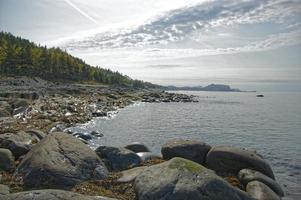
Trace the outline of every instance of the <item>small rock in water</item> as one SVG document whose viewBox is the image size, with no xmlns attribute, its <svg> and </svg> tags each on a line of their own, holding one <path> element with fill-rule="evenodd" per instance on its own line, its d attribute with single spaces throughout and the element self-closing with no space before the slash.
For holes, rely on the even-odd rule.
<svg viewBox="0 0 301 200">
<path fill-rule="evenodd" d="M 98 132 L 99 131 L 92 131 L 90 134 L 96 137 L 103 137 L 104 135 L 103 134 Z"/>
<path fill-rule="evenodd" d="M 78 137 L 85 140 L 91 140 L 92 139 L 91 135 L 90 135 L 87 133 L 74 133 L 73 135 L 76 137 Z"/>
</svg>

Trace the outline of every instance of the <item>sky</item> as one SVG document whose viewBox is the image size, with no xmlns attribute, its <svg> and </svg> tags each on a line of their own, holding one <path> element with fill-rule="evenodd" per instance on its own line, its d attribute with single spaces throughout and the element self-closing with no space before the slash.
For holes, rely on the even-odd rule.
<svg viewBox="0 0 301 200">
<path fill-rule="evenodd" d="M 133 78 L 164 85 L 191 86 L 215 83 L 222 83 L 248 90 L 301 90 L 301 0 L 109 0 L 0 0 L 0 29 L 49 47 L 58 46 L 73 55 L 81 58 L 90 64 L 118 71 Z"/>
</svg>

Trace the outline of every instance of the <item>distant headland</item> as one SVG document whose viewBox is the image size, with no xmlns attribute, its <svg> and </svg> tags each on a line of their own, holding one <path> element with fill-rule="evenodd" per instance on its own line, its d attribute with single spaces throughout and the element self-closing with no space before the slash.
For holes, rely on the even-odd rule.
<svg viewBox="0 0 301 200">
<path fill-rule="evenodd" d="M 202 86 L 185 86 L 181 87 L 171 86 L 167 86 L 166 85 L 165 90 L 177 90 L 194 91 L 215 91 L 232 92 L 246 92 L 239 89 L 234 89 L 229 86 L 230 85 L 220 84 L 211 84 L 204 87 Z"/>
</svg>

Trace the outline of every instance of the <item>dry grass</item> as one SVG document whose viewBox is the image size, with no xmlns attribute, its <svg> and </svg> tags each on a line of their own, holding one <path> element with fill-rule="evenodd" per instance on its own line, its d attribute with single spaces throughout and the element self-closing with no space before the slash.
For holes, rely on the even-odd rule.
<svg viewBox="0 0 301 200">
<path fill-rule="evenodd" d="M 2 177 L 0 180 L 0 184 L 3 184 L 9 186 L 11 194 L 12 193 L 14 193 L 23 191 L 23 186 L 21 182 L 21 181 L 16 180 L 13 176 L 12 174 L 6 172 L 2 172 L 0 173 Z"/>
<path fill-rule="evenodd" d="M 84 195 L 97 196 L 102 196 L 114 198 L 122 200 L 137 200 L 136 196 L 132 182 L 126 183 L 121 183 L 117 182 L 117 180 L 120 176 L 120 174 L 116 173 L 111 173 L 105 180 L 93 181 L 84 182 L 76 186 L 71 190 L 73 191 Z"/>
</svg>

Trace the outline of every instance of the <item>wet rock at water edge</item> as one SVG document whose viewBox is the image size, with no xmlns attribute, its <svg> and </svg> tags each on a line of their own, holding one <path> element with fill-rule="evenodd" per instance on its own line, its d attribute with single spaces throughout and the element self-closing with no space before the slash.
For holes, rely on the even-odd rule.
<svg viewBox="0 0 301 200">
<path fill-rule="evenodd" d="M 106 163 L 112 171 L 120 171 L 132 168 L 138 166 L 141 162 L 141 160 L 139 156 L 135 153 L 125 148 L 120 147 L 118 147 L 101 146 L 96 149 L 96 153 L 103 159 L 104 159 Z"/>
<path fill-rule="evenodd" d="M 258 181 L 252 181 L 248 183 L 246 187 L 246 190 L 249 195 L 258 200 L 280 200 L 281 198 L 275 193 L 269 187 L 263 183 Z"/>
<path fill-rule="evenodd" d="M 27 153 L 36 143 L 40 141 L 40 140 L 35 134 L 29 133 L 22 131 L 15 133 L 10 133 L 0 134 L 0 148 L 5 148 L 10 150 L 16 158 L 17 158 Z"/>
<path fill-rule="evenodd" d="M 69 191 L 59 190 L 49 189 L 45 189 L 47 190 L 38 190 L 28 191 L 10 194 L 3 197 L 4 199 L 2 200 L 117 200 L 111 198 L 99 196 L 88 196 Z"/>
<path fill-rule="evenodd" d="M 244 192 L 233 187 L 218 176 L 212 171 L 192 161 L 181 158 L 174 158 L 163 163 L 151 166 L 143 170 L 136 178 L 134 182 L 134 186 L 139 200 L 191 200 L 189 199 L 197 200 L 201 200 L 205 199 L 212 200 L 254 200 Z"/>
<path fill-rule="evenodd" d="M 130 145 L 125 146 L 125 148 L 130 150 L 136 153 L 143 152 L 150 152 L 149 148 L 145 145 L 141 143 L 135 142 L 137 143 L 128 144 Z"/>
<path fill-rule="evenodd" d="M 211 148 L 211 146 L 203 142 L 197 141 L 177 139 L 176 139 L 168 142 L 163 145 L 161 151 L 163 158 L 167 160 L 172 158 L 175 157 L 181 157 L 186 159 L 191 160 L 200 164 L 204 164 L 206 160 L 206 156 L 208 152 Z"/>
<path fill-rule="evenodd" d="M 92 138 L 90 134 L 88 133 L 78 133 L 80 132 L 72 134 L 76 137 L 80 138 L 87 141 L 87 140 L 91 140 Z"/>
<path fill-rule="evenodd" d="M 97 131 L 93 131 L 90 133 L 92 136 L 98 137 L 102 137 L 105 136 L 101 133 Z"/>
<path fill-rule="evenodd" d="M 141 152 L 137 153 L 137 154 L 143 162 L 145 162 L 156 159 L 162 159 L 162 156 L 151 152 Z"/>
<path fill-rule="evenodd" d="M 253 169 L 259 171 L 273 179 L 274 179 L 274 175 L 272 170 L 270 166 L 263 158 L 253 151 L 249 151 L 244 149 L 226 146 L 215 146 L 208 152 L 206 160 L 206 166 L 209 168 L 214 170 L 219 173 L 231 173 L 236 174 L 242 169 Z"/>
<path fill-rule="evenodd" d="M 239 179 L 242 184 L 246 186 L 249 182 L 254 181 L 259 181 L 263 183 L 269 187 L 277 194 L 282 197 L 284 196 L 284 193 L 280 185 L 273 179 L 265 175 L 260 172 L 254 170 L 248 169 L 243 169 L 239 171 L 238 176 Z"/>
<path fill-rule="evenodd" d="M 108 173 L 107 169 L 103 163 L 93 150 L 79 140 L 72 136 L 64 133 L 56 132 L 58 133 L 51 133 L 33 148 L 25 157 L 16 169 L 15 177 L 21 177 L 23 181 L 24 185 L 27 189 L 52 188 L 69 189 L 80 182 L 88 180 L 102 179 L 106 177 Z"/>
<path fill-rule="evenodd" d="M 7 149 L 0 148 L 0 171 L 8 171 L 14 169 L 15 165 L 14 161 L 15 161 L 14 157 L 11 151 Z"/>
</svg>

